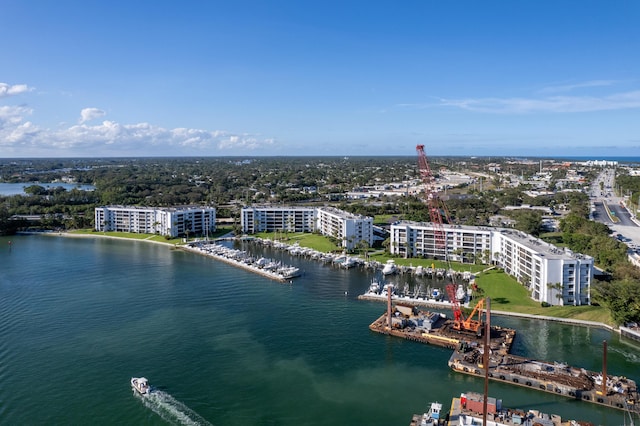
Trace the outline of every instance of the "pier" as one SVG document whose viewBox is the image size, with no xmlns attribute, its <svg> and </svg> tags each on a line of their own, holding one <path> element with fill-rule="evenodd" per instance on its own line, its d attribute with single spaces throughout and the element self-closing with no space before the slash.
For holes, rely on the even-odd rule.
<svg viewBox="0 0 640 426">
<path fill-rule="evenodd" d="M 240 250 L 231 249 L 215 243 L 214 242 L 200 242 L 190 243 L 181 247 L 182 249 L 209 257 L 252 272 L 277 281 L 284 282 L 290 282 L 291 279 L 300 276 L 301 272 L 298 267 L 282 265 L 278 262 L 273 262 L 263 258 L 259 259 L 254 259 L 245 252 Z"/>
</svg>

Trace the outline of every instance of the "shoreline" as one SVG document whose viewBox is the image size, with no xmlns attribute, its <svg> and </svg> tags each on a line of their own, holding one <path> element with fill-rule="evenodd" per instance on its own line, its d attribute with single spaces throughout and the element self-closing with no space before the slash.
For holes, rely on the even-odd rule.
<svg viewBox="0 0 640 426">
<path fill-rule="evenodd" d="M 27 231 L 16 232 L 16 235 L 39 235 L 59 237 L 78 238 L 114 239 L 118 240 L 135 241 L 158 244 L 177 248 L 181 247 L 177 244 L 168 242 L 157 241 L 148 239 L 152 237 L 149 237 L 142 239 L 114 236 L 99 234 L 90 234 L 65 232 L 47 231 L 43 232 L 35 231 L 31 232 Z"/>
<path fill-rule="evenodd" d="M 612 326 L 604 323 L 593 321 L 548 316 L 507 311 L 501 311 L 491 310 L 492 315 L 508 316 L 564 323 L 589 327 L 593 327 L 605 329 L 632 340 L 637 341 L 637 340 L 624 335 L 621 331 L 620 327 Z M 136 241 L 164 245 L 176 249 L 184 249 L 183 245 L 174 243 L 164 242 L 147 239 L 139 239 L 124 237 L 95 234 L 79 234 L 67 232 L 59 232 L 52 231 L 48 232 L 19 232 L 15 235 L 40 235 L 60 237 L 79 238 L 102 238 L 119 240 Z M 183 251 L 199 254 L 194 250 L 187 249 Z M 376 298 L 369 298 L 363 297 L 363 299 L 367 299 L 371 301 L 377 301 Z M 222 260 L 212 256 L 206 256 L 218 260 Z M 235 263 L 225 262 L 232 265 L 236 265 Z M 640 332 L 637 337 L 640 339 Z M 360 295 L 357 299 L 361 299 Z"/>
</svg>

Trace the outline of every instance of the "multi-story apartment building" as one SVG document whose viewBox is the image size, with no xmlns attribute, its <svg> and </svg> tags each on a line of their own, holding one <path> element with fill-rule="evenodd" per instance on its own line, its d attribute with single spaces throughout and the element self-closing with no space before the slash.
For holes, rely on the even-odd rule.
<svg viewBox="0 0 640 426">
<path fill-rule="evenodd" d="M 308 207 L 259 206 L 242 208 L 241 217 L 241 226 L 244 233 L 267 232 L 318 232 L 324 235 L 336 238 L 346 250 L 354 250 L 362 241 L 366 241 L 370 247 L 373 242 L 373 218 L 353 214 L 331 207 L 314 208 Z"/>
<path fill-rule="evenodd" d="M 441 230 L 436 230 L 431 223 L 399 222 L 391 226 L 390 250 L 392 254 L 408 257 L 422 257 L 454 260 L 464 262 L 472 262 L 477 259 L 484 263 L 493 263 L 502 268 L 529 289 L 532 299 L 555 305 L 581 305 L 590 303 L 590 290 L 593 277 L 593 258 L 588 256 L 561 249 L 531 236 L 515 230 L 499 228 L 444 225 Z"/>
<path fill-rule="evenodd" d="M 331 236 L 341 241 L 343 247 L 348 250 L 353 250 L 364 240 L 370 247 L 373 242 L 373 219 L 374 218 L 350 213 L 331 207 L 323 207 L 317 209 L 317 230 L 323 235 Z"/>
<path fill-rule="evenodd" d="M 280 231 L 283 232 L 315 232 L 316 208 L 293 206 L 294 207 L 272 206 L 255 206 L 250 207 L 242 208 L 241 215 L 241 225 L 243 233 L 270 232 Z"/>
<path fill-rule="evenodd" d="M 216 208 L 204 207 L 186 207 L 164 208 L 129 206 L 103 206 L 95 209 L 95 231 L 112 231 L 142 233 L 152 233 L 174 237 L 182 235 L 205 235 L 216 230 Z"/>
</svg>

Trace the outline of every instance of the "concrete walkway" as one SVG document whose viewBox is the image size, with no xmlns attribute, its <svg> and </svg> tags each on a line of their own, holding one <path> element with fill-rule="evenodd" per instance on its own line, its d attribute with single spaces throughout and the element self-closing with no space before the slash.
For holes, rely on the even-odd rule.
<svg viewBox="0 0 640 426">
<path fill-rule="evenodd" d="M 565 318 L 561 318 L 549 316 L 522 313 L 502 311 L 498 311 L 491 309 L 491 315 L 495 315 L 517 317 L 521 318 L 542 320 L 583 326 L 590 327 L 594 327 L 601 328 L 620 333 L 620 331 L 618 328 L 599 322 L 575 319 Z"/>
</svg>

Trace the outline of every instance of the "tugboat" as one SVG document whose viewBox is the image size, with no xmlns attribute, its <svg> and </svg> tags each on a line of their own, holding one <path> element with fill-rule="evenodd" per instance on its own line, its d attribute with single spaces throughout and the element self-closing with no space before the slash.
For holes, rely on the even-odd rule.
<svg viewBox="0 0 640 426">
<path fill-rule="evenodd" d="M 134 377 L 132 378 L 131 379 L 131 385 L 133 390 L 137 392 L 141 395 L 144 396 L 149 395 L 151 392 L 151 387 L 149 384 L 147 379 L 143 377 L 139 377 L 139 378 Z"/>
<path fill-rule="evenodd" d="M 436 402 L 432 402 L 429 411 L 421 415 L 414 415 L 410 424 L 410 426 L 438 426 L 445 423 L 443 423 L 445 419 L 441 419 L 442 404 Z"/>
</svg>

